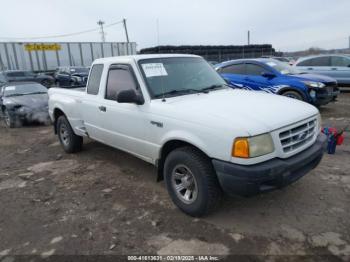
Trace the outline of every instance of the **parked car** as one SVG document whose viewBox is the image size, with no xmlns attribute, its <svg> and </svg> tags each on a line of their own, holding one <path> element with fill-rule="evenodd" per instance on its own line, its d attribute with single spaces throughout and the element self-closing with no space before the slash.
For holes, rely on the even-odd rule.
<svg viewBox="0 0 350 262">
<path fill-rule="evenodd" d="M 55 82 L 57 86 L 64 87 L 79 87 L 84 86 L 86 85 L 89 72 L 89 68 L 85 67 L 60 67 L 56 69 L 55 76 Z"/>
<path fill-rule="evenodd" d="M 4 121 L 6 126 L 10 128 L 17 127 L 21 126 L 23 122 L 36 122 L 45 123 L 49 122 L 48 107 L 48 101 L 47 88 L 40 84 L 33 82 L 12 82 L 4 85 L 0 88 L 0 106 Z"/>
<path fill-rule="evenodd" d="M 339 92 L 336 81 L 332 78 L 325 76 L 301 73 L 296 69 L 284 63 L 277 60 L 261 58 L 259 59 L 248 59 L 234 60 L 222 63 L 216 66 L 216 69 L 228 83 L 242 89 L 257 91 L 263 91 L 293 98 L 307 102 L 318 106 L 327 104 L 332 101 L 335 101 Z"/>
<path fill-rule="evenodd" d="M 39 74 L 29 71 L 11 70 L 7 70 L 9 71 L 4 71 L 0 72 L 0 81 L 7 82 L 36 82 L 48 88 L 50 88 L 54 83 L 54 78 L 50 76 L 43 74 Z"/>
<path fill-rule="evenodd" d="M 221 77 L 203 58 L 192 55 L 160 55 L 156 54 L 105 58 L 94 60 L 86 89 L 71 89 L 53 88 L 49 90 L 49 112 L 61 145 L 66 152 L 73 153 L 82 150 L 83 137 L 88 137 L 132 154 L 156 166 L 158 171 L 158 181 L 164 178 L 170 196 L 175 204 L 186 213 L 193 216 L 202 216 L 217 206 L 223 191 L 228 194 L 251 195 L 283 187 L 295 181 L 317 166 L 322 157 L 326 137 L 320 133 L 321 123 L 319 112 L 315 107 L 297 100 L 265 93 L 251 92 L 229 88 Z"/>
<path fill-rule="evenodd" d="M 312 56 L 300 58 L 297 61 L 294 66 L 299 70 L 303 72 L 323 75 L 332 77 L 338 81 L 339 86 L 350 86 L 350 55 L 319 55 L 317 56 Z"/>
<path fill-rule="evenodd" d="M 278 60 L 278 61 L 286 63 L 292 66 L 295 62 L 295 59 L 292 57 L 285 57 L 269 56 L 263 56 L 260 58 L 266 58 Z"/>
</svg>

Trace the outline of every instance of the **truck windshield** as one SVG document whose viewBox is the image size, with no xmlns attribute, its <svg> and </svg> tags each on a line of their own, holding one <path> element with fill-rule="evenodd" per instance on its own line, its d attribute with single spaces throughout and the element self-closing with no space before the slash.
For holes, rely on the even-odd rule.
<svg viewBox="0 0 350 262">
<path fill-rule="evenodd" d="M 156 98 L 176 96 L 197 93 L 201 92 L 206 93 L 212 90 L 224 88 L 227 88 L 225 81 L 220 76 L 204 59 L 195 57 L 173 57 L 169 58 L 158 58 L 141 60 L 138 62 L 152 98 Z"/>
</svg>

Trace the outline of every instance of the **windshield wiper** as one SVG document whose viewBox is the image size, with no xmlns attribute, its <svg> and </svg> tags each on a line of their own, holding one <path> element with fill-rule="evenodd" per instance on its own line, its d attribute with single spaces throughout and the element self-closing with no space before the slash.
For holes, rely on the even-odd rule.
<svg viewBox="0 0 350 262">
<path fill-rule="evenodd" d="M 19 94 L 14 94 L 6 95 L 6 97 L 20 96 L 22 96 L 26 94 L 21 94 L 17 93 Z"/>
<path fill-rule="evenodd" d="M 201 89 L 200 90 L 196 89 L 182 89 L 180 90 L 173 90 L 159 94 L 158 94 L 153 97 L 157 98 L 166 97 L 170 95 L 170 96 L 175 95 L 194 94 L 192 93 L 207 93 L 209 92 Z"/>
<path fill-rule="evenodd" d="M 209 91 L 223 88 L 225 86 L 230 86 L 226 84 L 214 84 L 210 86 L 202 89 L 200 89 L 204 92 L 209 92 Z"/>
<path fill-rule="evenodd" d="M 41 91 L 43 92 L 38 92 L 26 93 L 25 95 L 39 94 L 45 94 L 48 92 L 45 92 Z"/>
</svg>

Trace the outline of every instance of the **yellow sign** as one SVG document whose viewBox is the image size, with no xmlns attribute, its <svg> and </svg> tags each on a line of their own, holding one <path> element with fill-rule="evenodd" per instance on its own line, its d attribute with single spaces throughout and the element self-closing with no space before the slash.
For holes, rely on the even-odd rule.
<svg viewBox="0 0 350 262">
<path fill-rule="evenodd" d="M 61 50 L 61 45 L 57 44 L 46 44 L 40 43 L 42 44 L 26 44 L 25 46 L 25 50 L 28 51 L 57 51 Z"/>
</svg>

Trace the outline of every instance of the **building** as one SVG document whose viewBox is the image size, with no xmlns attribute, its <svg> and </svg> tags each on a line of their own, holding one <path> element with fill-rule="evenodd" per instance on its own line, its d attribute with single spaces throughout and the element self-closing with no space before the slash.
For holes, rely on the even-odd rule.
<svg viewBox="0 0 350 262">
<path fill-rule="evenodd" d="M 90 66 L 93 61 L 98 58 L 105 57 L 136 54 L 136 43 L 132 42 L 129 43 L 123 42 L 43 42 L 0 42 L 0 70 L 19 70 L 42 71 L 49 71 L 61 66 Z"/>
</svg>

